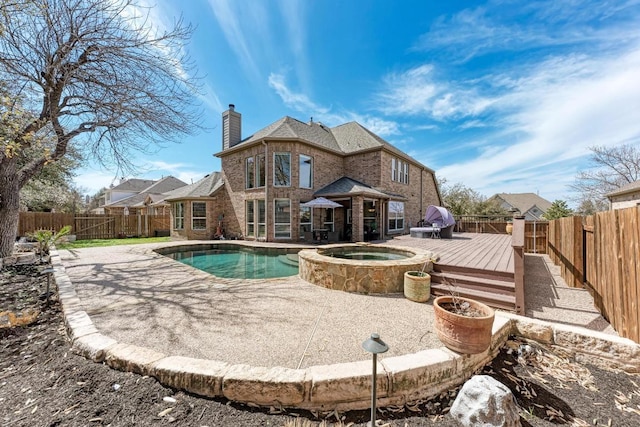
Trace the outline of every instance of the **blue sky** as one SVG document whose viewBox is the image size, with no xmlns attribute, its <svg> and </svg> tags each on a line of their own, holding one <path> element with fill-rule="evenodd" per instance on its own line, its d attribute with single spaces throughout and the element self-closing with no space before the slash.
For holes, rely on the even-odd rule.
<svg viewBox="0 0 640 427">
<path fill-rule="evenodd" d="M 156 179 L 170 174 L 189 182 L 221 168 L 213 154 L 221 149 L 221 114 L 231 102 L 243 116 L 243 138 L 286 115 L 308 122 L 310 117 L 331 126 L 355 120 L 420 161 L 450 183 L 460 182 L 487 196 L 500 192 L 536 192 L 548 200 L 572 198 L 569 187 L 579 169 L 588 167 L 588 147 L 596 145 L 640 144 L 640 1 L 492 1 L 486 2 L 287 0 L 143 0 L 151 9 L 151 22 L 159 28 L 168 26 L 180 15 L 197 27 L 187 50 L 203 78 L 203 123 L 209 130 L 162 149 L 152 156 L 139 156 L 140 177 Z M 117 173 L 95 167 L 83 170 L 75 181 L 90 194 L 114 181 Z"/>
</svg>

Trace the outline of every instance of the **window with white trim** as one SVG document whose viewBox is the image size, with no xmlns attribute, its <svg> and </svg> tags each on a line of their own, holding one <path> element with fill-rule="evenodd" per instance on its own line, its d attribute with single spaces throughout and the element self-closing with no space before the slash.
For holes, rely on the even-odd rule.
<svg viewBox="0 0 640 427">
<path fill-rule="evenodd" d="M 193 201 L 192 204 L 192 230 L 206 230 L 207 223 L 206 218 L 206 202 L 197 202 Z"/>
<path fill-rule="evenodd" d="M 311 213 L 311 208 L 309 207 L 300 206 L 300 210 L 299 215 L 300 216 L 299 223 L 299 231 L 300 239 L 304 239 L 304 232 L 312 232 Z"/>
<path fill-rule="evenodd" d="M 391 158 L 391 177 L 392 181 L 401 182 L 399 183 L 409 184 L 409 166 L 408 162 L 395 158 Z"/>
<path fill-rule="evenodd" d="M 400 231 L 404 230 L 404 202 L 390 201 L 388 205 L 388 231 L 392 232 L 395 231 Z"/>
<path fill-rule="evenodd" d="M 173 204 L 173 215 L 174 219 L 173 228 L 176 230 L 180 230 L 184 229 L 184 202 L 177 202 Z"/>
<path fill-rule="evenodd" d="M 291 211 L 290 207 L 291 203 L 290 199 L 274 199 L 274 236 L 276 239 L 291 238 Z"/>
<path fill-rule="evenodd" d="M 255 163 L 253 157 L 248 157 L 245 161 L 245 188 L 250 189 L 255 187 Z"/>
<path fill-rule="evenodd" d="M 255 228 L 254 205 L 254 200 L 247 200 L 245 209 L 246 227 L 246 231 L 245 233 L 247 237 L 255 237 Z"/>
<path fill-rule="evenodd" d="M 266 205 L 264 199 L 257 200 L 258 228 L 257 233 L 257 237 L 261 239 L 266 239 Z"/>
<path fill-rule="evenodd" d="M 274 155 L 274 166 L 273 177 L 274 183 L 272 184 L 276 187 L 287 187 L 291 186 L 291 154 L 288 152 L 275 152 Z"/>
<path fill-rule="evenodd" d="M 299 188 L 313 188 L 313 158 L 307 155 L 299 154 Z"/>
</svg>

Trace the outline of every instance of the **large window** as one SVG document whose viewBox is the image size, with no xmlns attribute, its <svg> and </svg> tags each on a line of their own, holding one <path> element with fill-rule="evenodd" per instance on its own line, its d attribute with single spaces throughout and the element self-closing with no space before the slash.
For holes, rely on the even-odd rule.
<svg viewBox="0 0 640 427">
<path fill-rule="evenodd" d="M 264 199 L 259 199 L 261 200 L 257 200 L 258 220 L 258 232 L 257 237 L 260 239 L 266 239 L 266 205 Z"/>
<path fill-rule="evenodd" d="M 247 200 L 246 203 L 246 237 L 255 237 L 255 227 L 254 204 L 254 200 Z"/>
<path fill-rule="evenodd" d="M 313 188 L 313 158 L 302 154 L 299 157 L 299 188 Z"/>
<path fill-rule="evenodd" d="M 206 202 L 192 202 L 192 230 L 206 230 Z"/>
<path fill-rule="evenodd" d="M 311 213 L 311 207 L 306 207 L 300 206 L 300 212 L 299 229 L 300 239 L 304 239 L 304 232 L 312 232 Z"/>
<path fill-rule="evenodd" d="M 184 229 L 184 203 L 182 202 L 177 202 L 173 204 L 173 211 L 174 221 L 173 228 L 177 230 L 180 230 Z"/>
<path fill-rule="evenodd" d="M 274 199 L 274 236 L 276 239 L 281 238 L 291 238 L 291 218 L 290 199 Z"/>
<path fill-rule="evenodd" d="M 291 157 L 290 153 L 286 152 L 281 152 L 279 153 L 274 153 L 274 173 L 273 171 L 274 186 L 281 187 L 287 187 L 291 185 Z"/>
<path fill-rule="evenodd" d="M 245 164 L 245 188 L 250 189 L 255 187 L 255 166 L 253 157 L 247 157 Z"/>
<path fill-rule="evenodd" d="M 409 182 L 409 163 L 396 158 L 391 158 L 391 177 L 392 181 L 408 184 Z"/>
<path fill-rule="evenodd" d="M 400 231 L 404 230 L 404 203 L 402 202 L 390 201 L 388 207 L 388 231 Z"/>
<path fill-rule="evenodd" d="M 266 178 L 265 159 L 265 155 L 261 154 L 256 157 L 257 176 L 256 177 L 257 181 L 256 186 L 259 187 L 264 187 L 265 185 Z"/>
</svg>

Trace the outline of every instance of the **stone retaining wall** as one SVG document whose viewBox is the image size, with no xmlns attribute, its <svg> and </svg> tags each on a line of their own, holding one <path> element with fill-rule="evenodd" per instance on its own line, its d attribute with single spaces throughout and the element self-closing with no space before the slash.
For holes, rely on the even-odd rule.
<svg viewBox="0 0 640 427">
<path fill-rule="evenodd" d="M 371 379 L 371 360 L 310 367 L 306 369 L 270 368 L 167 355 L 145 348 L 125 343 L 119 343 L 98 331 L 87 314 L 81 307 L 81 303 L 56 251 L 52 251 L 52 261 L 65 320 L 73 345 L 72 350 L 96 362 L 104 362 L 115 369 L 153 376 L 164 385 L 207 397 L 224 397 L 230 400 L 264 406 L 292 407 L 326 411 L 364 409 L 370 407 Z M 510 335 L 517 335 L 545 343 L 558 345 L 573 353 L 577 359 L 610 367 L 615 366 L 630 372 L 640 372 L 640 345 L 629 340 L 576 327 L 554 324 L 498 311 L 493 327 L 493 336 L 490 348 L 483 353 L 475 355 L 462 355 L 443 348 L 433 349 L 379 360 L 377 379 L 379 406 L 398 405 L 436 396 L 442 392 L 464 382 L 493 358 Z"/>
</svg>

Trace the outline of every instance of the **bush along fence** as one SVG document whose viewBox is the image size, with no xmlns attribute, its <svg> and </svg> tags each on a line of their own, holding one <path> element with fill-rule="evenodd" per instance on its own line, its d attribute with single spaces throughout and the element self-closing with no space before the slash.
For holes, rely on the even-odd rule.
<svg viewBox="0 0 640 427">
<path fill-rule="evenodd" d="M 585 287 L 592 293 L 596 307 L 620 335 L 640 343 L 640 252 L 640 208 L 635 207 L 625 209 L 602 212 L 586 217 L 570 217 L 551 221 L 549 227 L 549 256 L 553 262 L 561 267 L 561 275 L 570 287 Z"/>
<path fill-rule="evenodd" d="M 21 212 L 19 217 L 18 236 L 25 236 L 41 229 L 57 231 L 69 224 L 72 228 L 70 234 L 75 235 L 77 240 L 96 239 L 108 239 L 130 237 L 145 237 L 168 236 L 170 231 L 170 215 L 124 215 L 78 214 L 39 212 Z"/>
<path fill-rule="evenodd" d="M 456 222 L 455 231 L 460 232 L 480 233 L 503 234 L 508 234 L 507 225 L 512 224 L 512 218 L 503 216 L 466 215 L 456 216 Z M 524 240 L 524 252 L 543 254 L 547 253 L 547 237 L 548 221 L 525 221 Z"/>
</svg>

